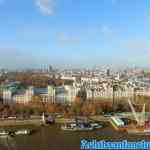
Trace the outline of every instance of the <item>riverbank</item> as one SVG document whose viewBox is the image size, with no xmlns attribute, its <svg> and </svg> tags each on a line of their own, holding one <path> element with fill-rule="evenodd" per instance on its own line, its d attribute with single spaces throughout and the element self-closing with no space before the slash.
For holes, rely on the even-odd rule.
<svg viewBox="0 0 150 150">
<path fill-rule="evenodd" d="M 12 120 L 8 119 L 10 120 L 6 119 L 2 119 L 4 120 L 0 120 L 0 127 L 9 126 L 17 126 L 22 125 L 20 126 L 27 125 L 34 125 L 38 126 L 42 124 L 42 120 L 40 119 L 10 119 Z"/>
<path fill-rule="evenodd" d="M 0 119 L 0 127 L 9 126 L 29 125 L 33 125 L 40 126 L 42 124 L 43 124 L 42 118 L 39 115 L 39 118 L 35 118 L 23 119 Z M 77 118 L 81 120 L 95 121 L 98 122 L 109 122 L 109 118 L 108 117 L 100 116 L 92 116 L 88 117 L 78 116 Z M 62 124 L 68 122 L 73 122 L 75 120 L 74 117 L 70 118 L 66 118 L 62 117 L 60 118 L 55 118 L 55 123 L 60 124 Z"/>
<path fill-rule="evenodd" d="M 86 117 L 84 116 L 80 116 L 76 117 L 77 119 L 82 120 L 94 121 L 95 123 L 95 121 L 98 122 L 109 122 L 110 121 L 110 117 L 105 117 L 101 115 L 97 116 L 90 116 Z M 69 118 L 65 118 L 61 117 L 63 118 L 56 118 L 55 121 L 56 123 L 60 123 L 71 122 L 72 121 L 73 122 L 75 117 Z"/>
</svg>

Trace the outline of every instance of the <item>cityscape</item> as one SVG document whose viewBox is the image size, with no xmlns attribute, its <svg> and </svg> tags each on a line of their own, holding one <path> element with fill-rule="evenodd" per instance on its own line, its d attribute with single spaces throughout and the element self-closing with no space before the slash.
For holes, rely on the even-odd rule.
<svg viewBox="0 0 150 150">
<path fill-rule="evenodd" d="M 85 95 L 85 100 L 88 99 L 92 101 L 102 99 L 106 100 L 107 99 L 111 101 L 115 95 L 115 99 L 129 99 L 134 100 L 139 97 L 150 96 L 150 72 L 139 68 L 126 69 L 121 71 L 120 70 L 114 71 L 107 67 L 97 68 L 91 70 L 89 69 L 72 69 L 62 70 L 54 69 L 51 65 L 47 69 L 42 70 L 42 69 L 22 71 L 6 71 L 5 69 L 1 71 L 1 99 L 4 104 L 14 104 L 16 103 L 25 105 L 30 103 L 35 95 L 39 95 L 42 102 L 52 104 L 58 103 L 63 104 L 70 104 L 74 102 L 76 98 L 82 90 Z"/>
<path fill-rule="evenodd" d="M 150 2 L 147 0 L 140 1 L 136 0 L 52 0 L 15 0 L 11 1 L 7 0 L 0 0 L 0 104 L 0 150 L 68 150 L 123 149 L 150 149 L 150 66 L 149 62 L 150 54 L 150 9 L 149 11 Z"/>
</svg>

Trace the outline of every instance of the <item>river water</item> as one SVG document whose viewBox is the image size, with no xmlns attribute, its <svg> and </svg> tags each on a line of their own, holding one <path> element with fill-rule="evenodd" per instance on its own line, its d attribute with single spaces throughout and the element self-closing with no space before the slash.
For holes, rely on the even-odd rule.
<svg viewBox="0 0 150 150">
<path fill-rule="evenodd" d="M 68 132 L 60 130 L 60 125 L 51 125 L 53 126 L 46 127 L 42 127 L 38 128 L 37 132 L 31 135 L 19 135 L 15 137 L 1 138 L 0 139 L 0 150 L 79 150 L 80 148 L 80 140 L 84 138 L 86 139 L 90 139 L 93 138 L 99 140 L 122 140 L 126 139 L 131 141 L 132 140 L 136 141 L 137 140 L 143 140 L 141 139 L 149 140 L 150 138 L 150 136 L 138 136 L 132 135 L 132 136 L 125 133 L 119 133 L 115 131 L 112 127 L 108 126 L 102 129 L 96 131 L 80 132 Z"/>
</svg>

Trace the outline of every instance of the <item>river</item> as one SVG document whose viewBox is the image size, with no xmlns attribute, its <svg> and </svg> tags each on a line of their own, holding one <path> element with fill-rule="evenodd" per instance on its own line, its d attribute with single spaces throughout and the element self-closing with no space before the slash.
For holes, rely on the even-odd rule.
<svg viewBox="0 0 150 150">
<path fill-rule="evenodd" d="M 149 140 L 150 138 L 150 136 L 138 136 L 132 135 L 132 136 L 125 133 L 120 133 L 115 131 L 112 127 L 108 126 L 107 126 L 104 128 L 96 131 L 80 132 L 68 132 L 60 130 L 60 125 L 54 125 L 47 127 L 43 127 L 37 128 L 37 132 L 31 135 L 19 135 L 15 137 L 1 138 L 0 139 L 0 150 L 79 150 L 80 148 L 80 139 L 86 138 L 87 139 L 94 138 L 98 140 L 125 140 L 123 139 L 132 140 L 143 140 L 141 139 Z"/>
</svg>

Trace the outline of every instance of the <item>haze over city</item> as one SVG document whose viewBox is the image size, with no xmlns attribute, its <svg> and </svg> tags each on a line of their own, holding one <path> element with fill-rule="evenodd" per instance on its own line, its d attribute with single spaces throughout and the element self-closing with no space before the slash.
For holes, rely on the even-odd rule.
<svg viewBox="0 0 150 150">
<path fill-rule="evenodd" d="M 150 54 L 150 46 L 149 42 L 150 28 L 150 13 L 149 6 L 150 2 L 147 0 L 143 1 L 137 0 L 93 0 L 36 0 L 23 0 L 25 1 L 15 0 L 11 1 L 7 0 L 1 0 L 0 3 L 0 46 L 0 68 L 28 68 L 41 67 L 41 65 L 51 64 L 60 67 L 91 67 L 104 64 L 109 65 L 122 66 L 126 65 L 130 66 L 135 65 L 145 67 L 149 67 L 148 61 Z"/>
</svg>

